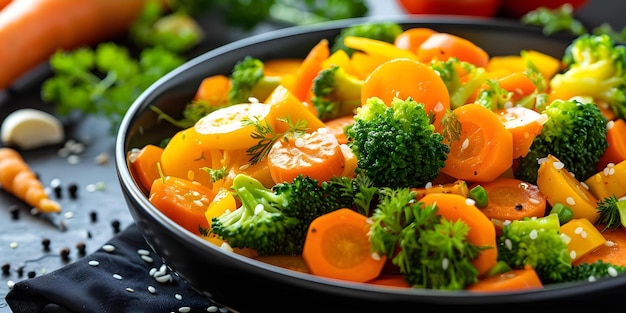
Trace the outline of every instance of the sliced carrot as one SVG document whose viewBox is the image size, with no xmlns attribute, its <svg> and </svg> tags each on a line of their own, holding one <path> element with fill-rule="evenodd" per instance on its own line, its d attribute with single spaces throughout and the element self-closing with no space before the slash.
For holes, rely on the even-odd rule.
<svg viewBox="0 0 626 313">
<path fill-rule="evenodd" d="M 149 200 L 156 208 L 169 218 L 185 229 L 197 235 L 201 235 L 201 229 L 209 229 L 209 224 L 205 216 L 205 212 L 215 195 L 211 189 L 196 182 L 176 177 L 168 176 L 154 181 L 150 189 Z"/>
<path fill-rule="evenodd" d="M 61 211 L 61 205 L 57 202 L 50 199 L 38 177 L 31 168 L 17 151 L 8 147 L 0 147 L 0 186 L 7 191 L 34 208 L 41 212 L 48 213 L 57 213 Z"/>
<path fill-rule="evenodd" d="M 325 127 L 329 133 L 334 134 L 340 144 L 348 143 L 347 137 L 345 133 L 345 128 L 353 124 L 354 124 L 354 115 L 348 115 L 350 116 L 339 117 L 325 122 Z"/>
<path fill-rule="evenodd" d="M 483 67 L 487 66 L 489 59 L 489 55 L 481 48 L 472 42 L 464 38 L 448 33 L 440 33 L 438 32 L 428 37 L 420 46 L 417 50 L 416 54 L 419 61 L 428 63 L 434 60 L 446 61 L 450 58 L 455 58 L 473 64 L 478 67 Z"/>
<path fill-rule="evenodd" d="M 457 180 L 454 182 L 442 184 L 433 184 L 432 186 L 423 188 L 411 188 L 411 190 L 416 192 L 416 197 L 418 200 L 427 194 L 432 193 L 449 193 L 458 194 L 467 197 L 469 193 L 469 189 L 467 183 L 462 180 Z"/>
<path fill-rule="evenodd" d="M 140 149 L 136 149 L 130 152 L 128 157 L 128 161 L 132 175 L 138 182 L 141 189 L 147 194 L 148 194 L 154 180 L 160 178 L 159 167 L 163 148 L 150 144 L 149 144 Z"/>
<path fill-rule="evenodd" d="M 228 94 L 230 87 L 230 80 L 228 76 L 219 74 L 208 77 L 202 80 L 198 88 L 194 97 L 195 100 L 199 100 L 206 101 L 209 105 L 214 106 L 220 106 L 224 105 L 228 103 Z"/>
<path fill-rule="evenodd" d="M 543 285 L 535 270 L 530 266 L 525 266 L 524 268 L 511 270 L 507 272 L 480 279 L 477 283 L 470 285 L 465 289 L 474 292 L 498 292 L 519 291 L 533 289 L 539 289 L 543 288 Z"/>
<path fill-rule="evenodd" d="M 590 252 L 575 262 L 574 265 L 577 265 L 581 263 L 593 263 L 599 260 L 608 263 L 622 266 L 626 266 L 626 230 L 622 227 L 615 230 L 604 230 L 604 225 L 596 225 L 596 228 L 602 232 L 602 234 L 607 241 L 604 245 L 591 252 Z"/>
<path fill-rule="evenodd" d="M 610 163 L 617 164 L 625 160 L 626 160 L 626 121 L 623 119 L 616 119 L 609 123 L 607 134 L 608 147 L 600 159 L 596 167 L 596 171 L 601 171 Z"/>
<path fill-rule="evenodd" d="M 509 178 L 499 177 L 492 181 L 479 184 L 486 190 L 488 197 L 488 203 L 486 207 L 481 208 L 482 213 L 486 215 L 489 219 L 494 219 L 502 221 L 511 220 L 518 220 L 527 217 L 540 217 L 545 215 L 547 204 L 547 197 L 543 195 L 537 186 L 514 178 Z"/>
<path fill-rule="evenodd" d="M 517 158 L 526 156 L 535 137 L 540 134 L 546 119 L 545 116 L 534 110 L 523 107 L 516 106 L 498 110 L 495 110 L 495 112 L 502 122 L 507 130 L 511 133 L 513 142 L 513 158 Z"/>
<path fill-rule="evenodd" d="M 406 50 L 415 53 L 421 44 L 433 34 L 437 32 L 432 29 L 420 27 L 414 27 L 416 28 L 411 28 L 404 31 L 395 38 L 394 45 L 398 48 Z"/>
<path fill-rule="evenodd" d="M 339 176 L 343 173 L 345 165 L 345 161 L 341 147 L 333 134 L 315 131 L 295 138 L 294 137 L 284 138 L 274 143 L 267 156 L 267 163 L 271 176 L 275 183 L 279 183 L 287 181 L 291 181 L 300 174 L 311 177 L 321 182 L 330 180 L 334 176 Z"/>
<path fill-rule="evenodd" d="M 302 101 L 307 101 L 310 97 L 311 90 L 314 79 L 322 68 L 322 64 L 330 55 L 329 43 L 327 39 L 323 39 L 315 45 L 310 51 L 301 64 L 293 78 L 291 85 L 287 86 L 293 93 L 296 97 Z"/>
<path fill-rule="evenodd" d="M 454 112 L 462 126 L 460 139 L 450 144 L 450 150 L 445 166 L 440 170 L 450 176 L 470 182 L 488 182 L 503 174 L 513 165 L 513 137 L 494 112 L 478 104 L 467 104 L 456 108 Z"/>
<path fill-rule="evenodd" d="M 536 184 L 542 192 L 547 198 L 548 203 L 552 206 L 558 203 L 568 206 L 573 210 L 573 218 L 586 218 L 594 223 L 599 217 L 599 213 L 596 209 L 598 200 L 592 193 L 565 168 L 563 163 L 551 154 L 544 159 L 540 160 Z"/>
<path fill-rule="evenodd" d="M 430 193 L 421 198 L 419 201 L 427 205 L 436 204 L 438 210 L 438 214 L 449 220 L 454 221 L 460 220 L 466 223 L 470 229 L 467 237 L 468 241 L 477 246 L 481 246 L 490 247 L 481 252 L 479 256 L 471 262 L 478 271 L 480 276 L 496 265 L 497 261 L 496 234 L 495 228 L 491 221 L 472 203 L 467 201 L 466 197 L 457 194 L 449 193 Z"/>
<path fill-rule="evenodd" d="M 304 245 L 302 255 L 311 273 L 320 276 L 357 282 L 367 282 L 379 276 L 386 262 L 386 256 L 372 255 L 368 234 L 370 228 L 367 217 L 350 209 L 343 208 L 323 215 L 313 220 L 310 224 Z"/>
<path fill-rule="evenodd" d="M 390 105 L 394 98 L 406 99 L 411 96 L 416 102 L 424 104 L 424 109 L 429 113 L 434 114 L 435 118 L 434 124 L 437 131 L 441 131 L 442 127 L 441 122 L 446 113 L 450 108 L 450 98 L 448 90 L 442 79 L 432 67 L 418 61 L 404 58 L 389 61 L 382 64 L 373 71 L 366 79 L 362 87 L 361 101 L 364 103 L 371 97 L 378 97 L 386 103 Z"/>
</svg>

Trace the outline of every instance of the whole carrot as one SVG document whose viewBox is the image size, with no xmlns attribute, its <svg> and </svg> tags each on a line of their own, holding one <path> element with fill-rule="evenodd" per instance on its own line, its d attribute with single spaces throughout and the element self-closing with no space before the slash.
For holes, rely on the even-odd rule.
<svg viewBox="0 0 626 313">
<path fill-rule="evenodd" d="M 14 81 L 39 64 L 45 61 L 55 52 L 60 49 L 72 49 L 85 44 L 92 44 L 113 38 L 127 30 L 134 20 L 141 12 L 148 0 L 21 0 L 11 2 L 0 11 L 0 60 L 2 60 L 2 69 L 0 73 L 0 90 L 8 88 Z"/>
<path fill-rule="evenodd" d="M 5 190 L 31 206 L 41 212 L 48 213 L 52 212 L 56 213 L 61 211 L 61 207 L 59 203 L 49 198 L 42 184 L 37 176 L 16 150 L 3 146 L 0 150 L 0 186 Z"/>
</svg>

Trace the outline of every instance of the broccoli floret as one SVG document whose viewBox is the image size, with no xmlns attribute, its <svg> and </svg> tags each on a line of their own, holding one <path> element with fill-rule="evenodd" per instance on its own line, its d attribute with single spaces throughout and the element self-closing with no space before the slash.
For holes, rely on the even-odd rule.
<svg viewBox="0 0 626 313">
<path fill-rule="evenodd" d="M 235 64 L 230 75 L 230 80 L 231 84 L 228 95 L 228 101 L 230 105 L 240 103 L 249 102 L 249 98 L 253 97 L 258 99 L 263 102 L 280 83 L 280 77 L 276 76 L 267 76 L 264 72 L 264 63 L 259 59 L 250 56 L 249 55 Z"/>
<path fill-rule="evenodd" d="M 594 103 L 582 102 L 574 98 L 569 100 L 555 100 L 550 103 L 543 112 L 547 116 L 547 120 L 543 126 L 541 133 L 535 137 L 527 155 L 520 159 L 519 166 L 515 173 L 515 177 L 530 183 L 536 183 L 539 166 L 538 160 L 551 154 L 564 163 L 569 172 L 573 173 L 578 180 L 583 181 L 596 173 L 596 165 L 608 146 L 606 139 L 607 131 L 607 120 L 600 110 Z"/>
<path fill-rule="evenodd" d="M 592 263 L 581 263 L 575 266 L 573 266 L 571 270 L 563 275 L 561 282 L 595 281 L 595 280 L 603 278 L 616 276 L 626 272 L 626 267 L 605 262 L 601 260 L 598 260 Z"/>
<path fill-rule="evenodd" d="M 488 81 L 489 77 L 486 69 L 479 67 L 467 62 L 461 61 L 456 58 L 451 58 L 445 61 L 433 61 L 430 66 L 437 72 L 444 82 L 450 94 L 450 104 L 452 110 L 465 104 L 472 94 Z"/>
<path fill-rule="evenodd" d="M 416 201 L 416 193 L 408 188 L 394 189 L 383 187 L 380 191 L 380 200 L 371 218 L 372 223 L 369 235 L 373 251 L 387 256 L 400 270 L 410 285 L 417 288 L 460 290 L 468 285 L 477 281 L 478 272 L 471 261 L 476 258 L 485 247 L 473 245 L 467 239 L 469 228 L 464 222 L 447 220 L 437 213 L 437 204 L 425 205 Z"/>
<path fill-rule="evenodd" d="M 498 260 L 507 263 L 512 269 L 520 269 L 527 265 L 533 267 L 544 284 L 561 281 L 564 276 L 568 274 L 572 267 L 571 263 L 572 261 L 567 248 L 567 245 L 561 237 L 559 220 L 557 214 L 550 214 L 543 217 L 535 218 L 524 218 L 520 220 L 515 220 L 503 226 L 501 235 L 497 239 Z"/>
<path fill-rule="evenodd" d="M 301 175 L 290 182 L 279 183 L 270 188 L 265 187 L 254 177 L 240 173 L 233 180 L 232 188 L 235 195 L 241 202 L 241 207 L 231 212 L 227 212 L 218 217 L 213 218 L 211 222 L 211 231 L 225 240 L 233 247 L 256 249 L 260 255 L 284 254 L 301 254 L 308 226 L 312 220 L 321 215 L 343 207 L 352 206 L 352 198 L 346 198 L 339 190 L 331 188 L 326 183 L 318 184 L 317 180 Z"/>
<path fill-rule="evenodd" d="M 572 97 L 575 96 L 592 97 L 598 105 L 606 103 L 611 108 L 618 118 L 626 118 L 626 46 L 615 44 L 614 40 L 608 35 L 594 35 L 586 34 L 578 37 L 568 46 L 562 60 L 567 67 L 565 71 L 554 76 L 550 83 L 551 89 L 558 94 Z"/>
<path fill-rule="evenodd" d="M 343 29 L 335 39 L 333 44 L 331 47 L 331 52 L 335 52 L 338 50 L 344 50 L 348 55 L 352 55 L 354 50 L 344 45 L 344 38 L 350 36 L 362 37 L 379 40 L 390 43 L 394 43 L 396 37 L 404 31 L 398 23 L 392 22 L 372 22 L 370 23 L 366 23 L 354 25 Z"/>
<path fill-rule="evenodd" d="M 396 98 L 388 107 L 380 98 L 372 97 L 361 107 L 357 109 L 355 116 L 355 123 L 347 128 L 348 144 L 357 157 L 357 168 L 370 177 L 374 186 L 395 188 L 410 187 L 423 187 L 437 177 L 440 170 L 445 164 L 450 148 L 444 142 L 444 137 L 434 130 L 429 114 L 424 110 L 424 106 L 410 98 L 403 100 Z"/>
<path fill-rule="evenodd" d="M 340 66 L 334 65 L 320 71 L 314 80 L 312 88 L 313 95 L 311 102 L 318 112 L 318 116 L 321 120 L 325 121 L 343 116 L 353 115 L 356 108 L 361 106 L 361 89 L 363 81 L 353 76 L 349 75 Z"/>
</svg>

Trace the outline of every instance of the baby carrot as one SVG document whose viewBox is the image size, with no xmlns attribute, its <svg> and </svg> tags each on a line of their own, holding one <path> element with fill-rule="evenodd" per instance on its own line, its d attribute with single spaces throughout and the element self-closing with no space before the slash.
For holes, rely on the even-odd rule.
<svg viewBox="0 0 626 313">
<path fill-rule="evenodd" d="M 513 165 L 513 137 L 494 112 L 478 104 L 466 104 L 453 110 L 462 126 L 460 139 L 451 143 L 446 165 L 440 171 L 453 177 L 471 182 L 485 182 L 490 181 L 501 175 Z"/>
<path fill-rule="evenodd" d="M 316 179 L 320 182 L 329 180 L 334 176 L 338 176 L 342 175 L 345 165 L 345 159 L 341 148 L 337 140 L 334 135 L 326 132 L 315 131 L 311 133 L 306 133 L 300 136 L 285 138 L 275 142 L 267 156 L 267 163 L 271 176 L 275 183 L 287 181 L 291 181 L 300 174 Z"/>
<path fill-rule="evenodd" d="M 418 200 L 426 205 L 436 204 L 438 214 L 451 221 L 463 220 L 470 228 L 467 238 L 469 242 L 477 246 L 489 247 L 482 251 L 478 257 L 471 261 L 478 271 L 479 277 L 496 265 L 497 261 L 496 234 L 495 225 L 474 205 L 467 201 L 467 198 L 458 194 L 448 193 L 430 193 Z"/>
<path fill-rule="evenodd" d="M 379 276 L 386 262 L 386 256 L 377 256 L 372 254 L 368 233 L 370 228 L 367 217 L 350 209 L 344 208 L 323 215 L 313 220 L 309 226 L 303 249 L 302 255 L 311 273 L 315 275 L 357 282 L 366 282 Z"/>
<path fill-rule="evenodd" d="M 18 78 L 39 64 L 45 61 L 59 49 L 72 49 L 84 44 L 92 44 L 118 35 L 127 30 L 133 21 L 141 12 L 147 0 L 22 0 L 13 1 L 0 11 L 0 41 L 7 44 L 0 45 L 0 59 L 4 61 L 0 73 L 0 90 L 5 89 Z"/>
<path fill-rule="evenodd" d="M 49 213 L 51 212 L 56 213 L 61 211 L 61 207 L 59 203 L 50 199 L 47 194 L 42 184 L 36 175 L 18 152 L 11 148 L 3 147 L 0 150 L 0 186 L 5 190 L 36 209 L 41 212 Z"/>
</svg>

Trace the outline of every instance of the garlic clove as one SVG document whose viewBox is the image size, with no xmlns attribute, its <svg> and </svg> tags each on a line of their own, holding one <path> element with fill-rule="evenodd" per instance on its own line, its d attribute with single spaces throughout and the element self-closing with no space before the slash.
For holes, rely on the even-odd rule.
<svg viewBox="0 0 626 313">
<path fill-rule="evenodd" d="M 60 143 L 65 139 L 64 129 L 62 123 L 54 116 L 46 112 L 40 110 L 29 108 L 19 109 L 9 114 L 2 123 L 0 131 L 0 138 L 5 146 L 16 146 L 24 150 L 32 149 Z"/>
</svg>

